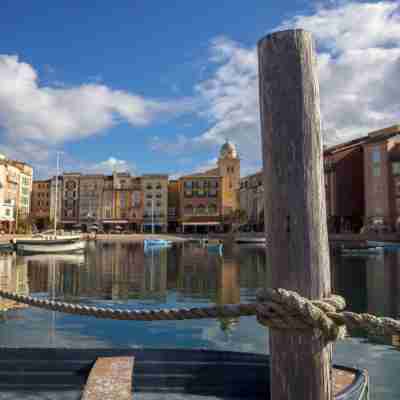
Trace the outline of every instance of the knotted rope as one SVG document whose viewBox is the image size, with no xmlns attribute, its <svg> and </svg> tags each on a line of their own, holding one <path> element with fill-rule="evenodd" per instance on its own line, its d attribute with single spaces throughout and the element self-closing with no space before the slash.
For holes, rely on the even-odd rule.
<svg viewBox="0 0 400 400">
<path fill-rule="evenodd" d="M 400 335 L 400 321 L 390 318 L 374 316 L 370 314 L 359 314 L 341 311 L 345 308 L 345 301 L 342 297 L 334 295 L 322 300 L 309 300 L 292 291 L 281 289 L 266 289 L 259 292 L 257 296 L 258 303 L 231 305 L 197 308 L 166 309 L 156 310 L 126 310 L 94 307 L 55 301 L 39 299 L 6 291 L 0 290 L 0 297 L 48 310 L 57 311 L 77 315 L 89 316 L 100 318 L 121 320 L 150 321 L 177 320 L 209 318 L 237 318 L 243 316 L 250 316 L 257 315 L 258 322 L 273 329 L 286 329 L 319 332 L 328 342 L 344 336 L 344 327 L 351 329 L 361 329 L 379 335 Z"/>
</svg>

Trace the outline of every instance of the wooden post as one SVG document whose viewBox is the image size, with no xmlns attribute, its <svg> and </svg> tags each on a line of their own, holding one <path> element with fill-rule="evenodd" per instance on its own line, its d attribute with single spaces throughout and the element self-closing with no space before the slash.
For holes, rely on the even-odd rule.
<svg viewBox="0 0 400 400">
<path fill-rule="evenodd" d="M 323 176 L 322 145 L 320 131 L 320 108 L 316 61 L 311 34 L 302 30 L 289 30 L 270 34 L 258 42 L 260 101 L 263 160 L 265 215 L 265 224 L 268 235 L 267 255 L 272 269 L 271 274 L 272 286 L 296 291 L 307 298 L 316 299 L 330 295 L 330 271 Z M 331 346 L 326 344 L 316 333 L 298 333 L 270 330 L 271 364 L 271 399 L 324 400 L 332 399 L 331 378 Z"/>
</svg>

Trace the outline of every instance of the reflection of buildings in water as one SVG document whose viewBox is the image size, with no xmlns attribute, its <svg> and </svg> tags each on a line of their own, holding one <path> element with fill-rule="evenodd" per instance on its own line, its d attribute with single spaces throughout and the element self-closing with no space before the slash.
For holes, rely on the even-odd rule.
<svg viewBox="0 0 400 400">
<path fill-rule="evenodd" d="M 346 309 L 359 313 L 367 312 L 367 290 L 366 257 L 343 257 L 340 255 L 332 254 L 331 259 L 331 284 L 333 293 L 343 296 L 346 300 Z"/>
<path fill-rule="evenodd" d="M 400 318 L 400 253 L 390 251 L 378 256 L 372 257 L 354 257 L 350 258 L 333 255 L 331 264 L 332 280 L 332 288 L 334 292 L 345 297 L 348 310 L 354 311 L 359 313 L 366 312 L 380 316 L 396 318 Z M 376 336 L 369 334 L 367 335 L 369 342 L 392 345 L 399 347 L 399 336 L 386 337 Z M 351 332 L 356 336 L 360 335 L 365 336 L 365 332 Z"/>
<path fill-rule="evenodd" d="M 240 266 L 240 274 L 239 278 L 240 282 L 240 287 L 243 289 L 251 289 L 254 294 L 254 289 L 266 287 L 270 281 L 270 277 L 269 276 L 270 270 L 267 265 L 266 258 L 266 252 L 265 247 L 260 246 L 242 245 L 235 245 L 234 251 L 235 259 L 237 259 Z"/>
<path fill-rule="evenodd" d="M 217 305 L 236 304 L 240 303 L 239 263 L 232 257 L 232 258 L 223 257 L 225 258 L 220 258 L 221 261 L 219 265 L 217 279 Z M 219 318 L 220 326 L 222 331 L 227 332 L 232 331 L 239 321 L 239 318 Z"/>
<path fill-rule="evenodd" d="M 0 286 L 1 290 L 13 292 L 23 295 L 28 295 L 29 293 L 28 277 L 26 265 L 18 263 L 15 254 L 0 254 Z M 8 309 L 26 307 L 26 305 L 17 303 L 11 300 L 3 299 L 0 298 L 0 309 Z"/>
<path fill-rule="evenodd" d="M 368 304 L 367 311 L 373 314 L 395 318 L 399 318 L 400 312 L 400 281 L 399 262 L 400 252 L 385 252 L 383 257 L 377 257 L 366 259 L 367 289 L 367 298 Z"/>
<path fill-rule="evenodd" d="M 185 301 L 194 298 L 200 298 L 209 299 L 213 302 L 216 302 L 217 276 L 217 267 L 221 257 L 209 253 L 206 248 L 197 246 L 193 244 L 185 244 L 185 247 L 179 260 L 179 265 L 177 286 L 178 294 L 177 301 Z"/>
<path fill-rule="evenodd" d="M 149 298 L 155 297 L 160 300 L 161 299 L 166 299 L 167 293 L 167 275 L 168 249 L 164 248 L 156 249 L 150 248 L 145 257 L 145 277 L 144 281 L 145 285 L 145 297 Z"/>
<path fill-rule="evenodd" d="M 233 256 L 227 256 L 231 253 L 225 252 L 224 257 L 220 257 L 214 254 L 208 252 L 206 248 L 200 247 L 193 244 L 185 244 L 185 249 L 181 253 L 179 260 L 178 280 L 177 282 L 178 296 L 177 300 L 183 302 L 190 301 L 194 298 L 207 300 L 219 305 L 232 304 L 236 304 L 240 302 L 240 282 L 239 278 L 240 272 L 239 264 Z M 232 330 L 238 320 L 229 318 L 221 318 L 219 321 L 222 330 L 226 332 Z"/>
</svg>

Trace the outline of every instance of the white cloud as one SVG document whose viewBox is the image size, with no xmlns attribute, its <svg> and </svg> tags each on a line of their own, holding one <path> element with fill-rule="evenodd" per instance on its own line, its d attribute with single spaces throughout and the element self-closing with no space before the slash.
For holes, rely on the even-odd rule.
<svg viewBox="0 0 400 400">
<path fill-rule="evenodd" d="M 70 88 L 41 87 L 38 83 L 38 75 L 31 65 L 20 61 L 17 56 L 0 55 L 0 80 L 2 84 L 0 88 L 0 124 L 5 130 L 8 137 L 14 141 L 18 139 L 23 139 L 56 143 L 88 136 L 99 132 L 111 126 L 121 118 L 133 125 L 142 125 L 147 123 L 166 106 L 153 100 L 148 100 L 136 95 L 118 90 L 113 90 L 104 85 L 94 84 L 87 84 Z"/>
<path fill-rule="evenodd" d="M 319 74 L 324 139 L 326 143 L 332 143 L 363 135 L 372 130 L 400 122 L 400 87 L 397 83 L 400 75 L 400 22 L 399 9 L 396 3 L 386 1 L 375 3 L 342 2 L 334 7 L 318 7 L 312 15 L 305 16 L 299 15 L 282 23 L 276 30 L 292 28 L 302 28 L 312 31 L 317 41 L 318 48 Z M 197 92 L 203 102 L 200 116 L 207 118 L 211 127 L 193 139 L 180 135 L 175 142 L 163 148 L 167 151 L 192 149 L 217 151 L 217 147 L 228 137 L 237 145 L 243 161 L 243 171 L 252 171 L 261 164 L 260 124 L 258 98 L 258 66 L 256 48 L 245 48 L 239 43 L 224 37 L 218 37 L 211 44 L 209 61 L 214 67 L 214 72 L 209 78 L 196 86 Z"/>
<path fill-rule="evenodd" d="M 137 167 L 132 163 L 126 160 L 119 159 L 111 156 L 106 160 L 97 163 L 92 165 L 85 165 L 80 169 L 86 173 L 93 173 L 110 174 L 114 171 L 119 172 L 128 172 L 135 173 Z"/>
</svg>

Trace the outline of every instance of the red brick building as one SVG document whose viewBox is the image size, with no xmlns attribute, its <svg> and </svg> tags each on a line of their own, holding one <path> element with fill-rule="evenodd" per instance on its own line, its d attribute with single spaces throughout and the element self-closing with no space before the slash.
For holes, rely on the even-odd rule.
<svg viewBox="0 0 400 400">
<path fill-rule="evenodd" d="M 327 205 L 328 228 L 330 232 L 359 231 L 362 227 L 377 226 L 388 231 L 399 230 L 400 224 L 400 125 L 395 125 L 387 128 L 371 132 L 366 136 L 328 148 L 324 149 L 324 159 L 325 185 Z"/>
</svg>

